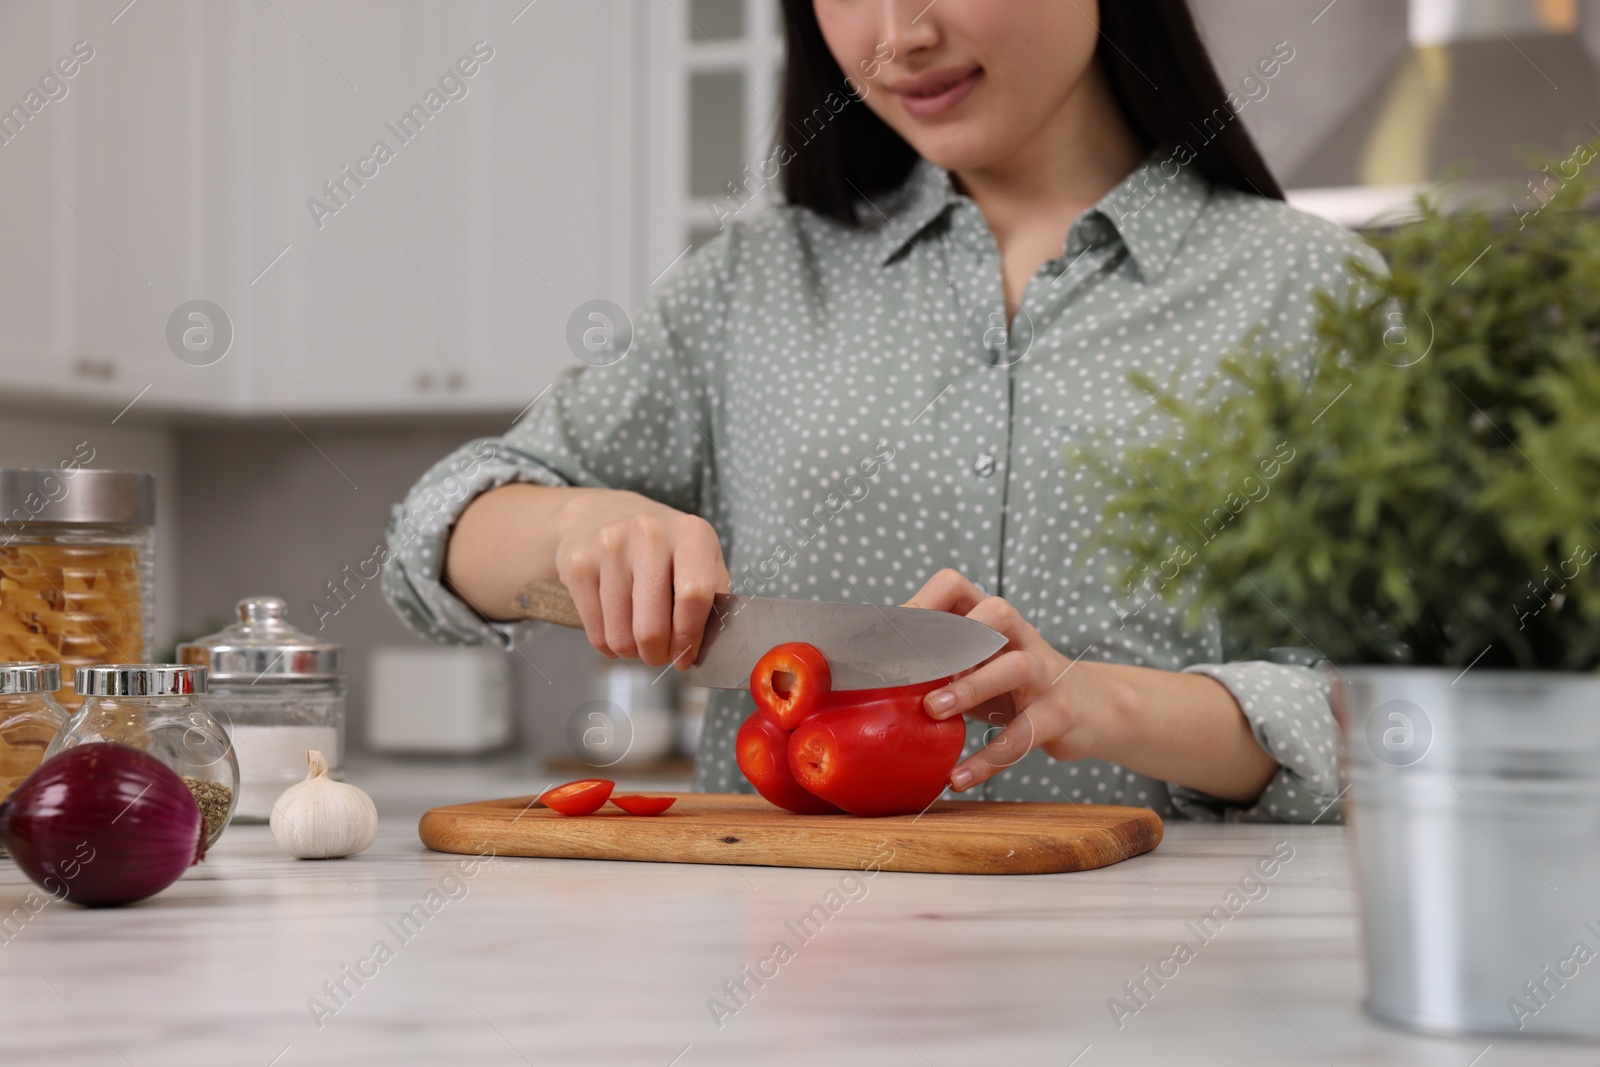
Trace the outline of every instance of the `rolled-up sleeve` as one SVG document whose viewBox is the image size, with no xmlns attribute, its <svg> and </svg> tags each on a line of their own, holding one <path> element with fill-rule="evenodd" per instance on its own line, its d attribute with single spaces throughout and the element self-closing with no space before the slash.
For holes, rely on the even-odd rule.
<svg viewBox="0 0 1600 1067">
<path fill-rule="evenodd" d="M 624 355 L 611 365 L 574 367 L 563 373 L 505 435 L 468 442 L 433 466 L 392 510 L 382 581 L 385 596 L 407 626 L 423 637 L 443 643 L 511 645 L 537 624 L 489 621 L 454 594 L 443 580 L 446 545 L 456 520 L 481 493 L 511 483 L 627 489 L 690 513 L 704 514 L 714 493 L 715 462 L 712 388 L 708 380 L 713 371 L 732 254 L 731 233 L 726 233 L 691 256 L 654 296 L 633 326 L 632 340 Z"/>
<path fill-rule="evenodd" d="M 1186 667 L 1185 672 L 1209 676 L 1229 690 L 1248 720 L 1254 738 L 1281 766 L 1257 801 L 1249 807 L 1234 805 L 1175 783 L 1167 784 L 1175 807 L 1188 817 L 1209 820 L 1332 824 L 1342 819 L 1338 763 L 1338 735 L 1330 704 L 1328 683 L 1321 669 L 1263 661 L 1205 664 Z"/>
</svg>

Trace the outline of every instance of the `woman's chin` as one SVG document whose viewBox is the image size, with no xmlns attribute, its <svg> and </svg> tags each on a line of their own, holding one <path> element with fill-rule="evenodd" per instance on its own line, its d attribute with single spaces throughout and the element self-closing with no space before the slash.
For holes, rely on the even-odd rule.
<svg viewBox="0 0 1600 1067">
<path fill-rule="evenodd" d="M 983 170 L 1008 157 L 1012 153 L 996 142 L 992 130 L 986 133 L 979 122 L 963 122 L 960 127 L 952 127 L 936 130 L 912 131 L 913 135 L 906 138 L 918 155 L 929 162 L 954 173 Z"/>
</svg>

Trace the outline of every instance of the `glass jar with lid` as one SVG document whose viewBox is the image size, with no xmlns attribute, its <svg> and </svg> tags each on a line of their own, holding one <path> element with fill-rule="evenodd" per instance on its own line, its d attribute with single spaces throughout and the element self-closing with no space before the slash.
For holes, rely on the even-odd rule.
<svg viewBox="0 0 1600 1067">
<path fill-rule="evenodd" d="M 97 742 L 121 743 L 151 754 L 179 775 L 194 795 L 206 822 L 208 849 L 216 842 L 231 818 L 239 792 L 239 768 L 227 732 L 198 698 L 206 692 L 207 674 L 205 667 L 173 664 L 116 664 L 77 668 L 75 682 L 84 701 L 47 749 L 46 759 L 70 747 Z"/>
<path fill-rule="evenodd" d="M 248 597 L 237 603 L 238 620 L 219 632 L 179 646 L 177 659 L 185 663 L 209 668 L 208 705 L 229 731 L 240 768 L 241 792 L 234 818 L 238 822 L 265 823 L 283 791 L 306 777 L 306 751 L 321 751 L 335 777 L 342 767 L 345 708 L 340 645 L 319 640 L 288 623 L 286 602 L 277 597 Z"/>
<path fill-rule="evenodd" d="M 68 674 L 58 702 L 72 710 L 81 702 L 72 671 L 79 666 L 149 659 L 153 617 L 155 482 L 150 474 L 88 469 L 78 465 L 94 458 L 86 443 L 75 458 L 63 460 L 57 469 L 0 469 L 0 661 L 55 662 Z"/>
<path fill-rule="evenodd" d="M 33 663 L 0 663 L 0 800 L 5 800 L 43 761 L 46 750 L 68 717 L 52 695 L 60 688 L 60 669 L 57 664 Z"/>
</svg>

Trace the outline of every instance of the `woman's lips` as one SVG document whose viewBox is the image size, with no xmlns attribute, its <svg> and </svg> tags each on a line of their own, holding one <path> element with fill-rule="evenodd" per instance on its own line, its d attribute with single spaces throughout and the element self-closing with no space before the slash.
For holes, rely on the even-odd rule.
<svg viewBox="0 0 1600 1067">
<path fill-rule="evenodd" d="M 935 87 L 930 91 L 911 91 L 903 89 L 897 92 L 907 112 L 916 118 L 927 119 L 938 117 L 954 109 L 977 85 L 983 74 L 982 68 L 975 68 L 969 72 Z"/>
</svg>

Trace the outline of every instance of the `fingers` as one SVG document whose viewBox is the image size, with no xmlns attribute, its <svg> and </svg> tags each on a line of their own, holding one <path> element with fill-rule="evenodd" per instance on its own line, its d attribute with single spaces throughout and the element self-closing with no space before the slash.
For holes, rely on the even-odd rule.
<svg viewBox="0 0 1600 1067">
<path fill-rule="evenodd" d="M 944 569 L 932 577 L 905 606 L 958 613 L 982 623 L 1004 635 L 1013 649 L 1024 648 L 1032 649 L 1044 643 L 1037 631 L 1025 620 L 1012 604 L 1000 597 L 986 595 L 981 588 L 953 569 Z"/>
<path fill-rule="evenodd" d="M 985 597 L 983 591 L 956 570 L 947 568 L 935 574 L 904 606 L 943 611 L 966 615 Z"/>
<path fill-rule="evenodd" d="M 1005 652 L 968 674 L 944 687 L 929 693 L 924 699 L 924 708 L 935 719 L 943 719 L 970 712 L 991 699 L 1031 686 L 1036 679 L 1037 659 L 1019 650 Z"/>
<path fill-rule="evenodd" d="M 614 658 L 605 638 L 604 615 L 601 606 L 599 590 L 600 567 L 576 564 L 558 569 L 558 577 L 571 596 L 583 622 L 586 636 L 593 647 L 603 655 Z"/>
<path fill-rule="evenodd" d="M 728 589 L 728 576 L 715 530 L 701 518 L 680 515 L 664 520 L 658 515 L 635 515 L 601 527 L 558 561 L 558 575 L 572 596 L 591 644 L 608 658 L 636 657 L 653 667 L 673 663 L 686 670 L 696 658 L 715 593 Z"/>
<path fill-rule="evenodd" d="M 997 773 L 1015 764 L 1043 742 L 1043 732 L 1036 721 L 1037 713 L 1033 708 L 1026 708 L 1018 714 L 979 751 L 960 763 L 951 773 L 951 786 L 958 791 L 963 791 L 986 781 Z"/>
<path fill-rule="evenodd" d="M 639 660 L 650 666 L 661 666 L 667 663 L 673 634 L 673 605 L 674 579 L 673 560 L 666 552 L 665 546 L 637 544 L 633 548 L 632 583 L 632 634 Z"/>
<path fill-rule="evenodd" d="M 700 526 L 679 542 L 673 556 L 673 600 L 671 612 L 670 661 L 681 669 L 687 669 L 696 662 L 715 594 L 728 589 L 729 581 L 720 546 L 712 527 L 700 519 Z"/>
<path fill-rule="evenodd" d="M 1037 632 L 1021 615 L 1011 603 L 997 596 L 990 596 L 982 599 L 965 613 L 967 617 L 984 624 L 1004 635 L 1014 649 L 1021 647 L 1037 636 Z"/>
<path fill-rule="evenodd" d="M 604 647 L 595 646 L 604 654 L 614 657 L 629 658 L 637 654 L 637 648 L 632 629 L 633 603 L 633 576 L 631 568 L 625 559 L 615 557 L 601 568 L 599 580 L 599 598 L 602 615 Z"/>
<path fill-rule="evenodd" d="M 1044 742 L 1037 725 L 1038 712 L 1027 705 L 1024 694 L 1034 688 L 1039 666 L 1037 657 L 1014 648 L 945 687 L 928 694 L 924 702 L 930 715 L 941 719 L 964 713 L 992 725 L 983 748 L 953 769 L 950 780 L 953 788 L 960 792 L 982 782 L 1015 763 Z"/>
</svg>

